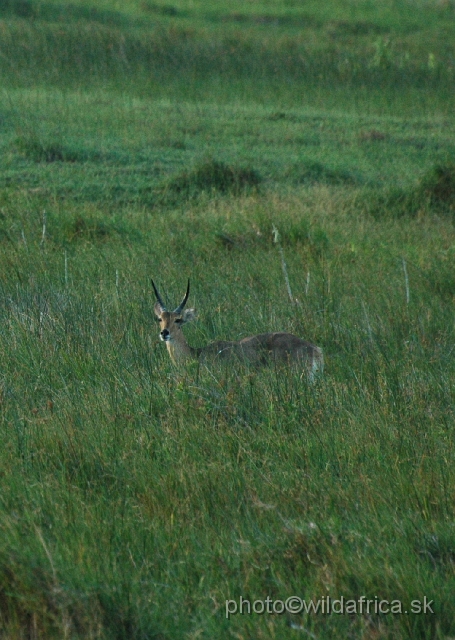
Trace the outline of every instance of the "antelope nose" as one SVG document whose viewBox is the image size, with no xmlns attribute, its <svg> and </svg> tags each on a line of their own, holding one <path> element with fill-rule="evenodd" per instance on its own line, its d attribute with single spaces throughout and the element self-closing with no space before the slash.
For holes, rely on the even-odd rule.
<svg viewBox="0 0 455 640">
<path fill-rule="evenodd" d="M 169 335 L 169 330 L 167 329 L 163 329 L 160 333 L 161 339 L 164 340 L 168 339 Z"/>
</svg>

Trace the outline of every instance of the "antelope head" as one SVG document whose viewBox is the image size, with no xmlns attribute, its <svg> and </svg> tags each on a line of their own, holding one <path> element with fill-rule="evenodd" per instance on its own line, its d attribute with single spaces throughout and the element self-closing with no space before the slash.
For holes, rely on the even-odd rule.
<svg viewBox="0 0 455 640">
<path fill-rule="evenodd" d="M 162 299 L 152 279 L 152 284 L 156 298 L 156 302 L 154 307 L 154 311 L 157 319 L 160 324 L 160 340 L 165 342 L 170 355 L 174 363 L 191 355 L 191 349 L 187 343 L 182 331 L 182 325 L 195 319 L 196 313 L 194 309 L 185 309 L 189 294 L 190 288 L 190 281 L 188 280 L 187 289 L 182 301 L 173 311 L 169 311 L 164 304 Z"/>
</svg>

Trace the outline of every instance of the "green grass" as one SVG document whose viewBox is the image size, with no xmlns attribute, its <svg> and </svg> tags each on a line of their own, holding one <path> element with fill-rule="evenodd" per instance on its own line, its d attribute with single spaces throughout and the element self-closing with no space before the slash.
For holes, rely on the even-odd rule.
<svg viewBox="0 0 455 640">
<path fill-rule="evenodd" d="M 450 639 L 454 634 L 455 492 L 454 405 L 455 283 L 453 61 L 453 3 L 284 2 L 76 2 L 70 3 L 4 2 L 0 13 L 0 293 L 0 636 L 7 638 L 269 638 Z M 157 335 L 151 277 L 170 306 L 180 302 L 188 276 L 199 321 L 185 330 L 191 346 L 275 330 L 290 331 L 324 348 L 325 375 L 311 386 L 295 370 L 201 367 L 174 368 Z M 408 611 L 412 600 L 432 600 L 435 614 L 226 615 L 226 600 L 283 600 L 290 597 L 400 600 Z M 297 302 L 290 303 L 285 275 Z"/>
<path fill-rule="evenodd" d="M 405 2 L 395 3 L 395 8 L 371 9 L 370 4 L 345 3 L 344 9 L 332 2 L 325 11 L 312 4 L 305 10 L 285 3 L 259 4 L 253 11 L 235 3 L 173 5 L 143 2 L 120 11 L 108 4 L 95 8 L 87 3 L 62 4 L 25 1 L 21 3 L 7 3 L 2 29 L 0 78 L 12 86 L 51 86 L 78 89 L 96 86 L 125 91 L 130 95 L 225 103 L 232 100 L 292 107 L 304 104 L 318 109 L 337 108 L 358 113 L 376 112 L 426 114 L 435 110 L 445 113 L 453 112 L 453 8 L 451 4 L 435 6 L 411 6 Z M 14 7 L 29 7 L 14 12 Z"/>
</svg>

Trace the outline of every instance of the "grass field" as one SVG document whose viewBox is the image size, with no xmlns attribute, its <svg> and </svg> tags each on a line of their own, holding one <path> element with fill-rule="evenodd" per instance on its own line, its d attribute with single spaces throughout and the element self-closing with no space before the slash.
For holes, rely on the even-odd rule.
<svg viewBox="0 0 455 640">
<path fill-rule="evenodd" d="M 406 2 L 284 0 L 240 2 L 75 0 L 71 3 L 7 0 L 0 7 L 0 635 L 1 639 L 273 639 L 449 640 L 455 636 L 455 321 L 455 5 L 451 0 Z M 189 276 L 200 321 L 185 330 L 191 346 L 275 330 L 290 331 L 324 348 L 325 374 L 312 385 L 297 372 L 274 368 L 173 366 L 158 337 L 151 277 L 171 306 L 180 302 Z M 243 600 L 278 602 L 294 596 L 319 605 L 322 598 L 395 602 L 393 611 L 349 609 L 343 614 L 308 611 L 225 615 Z M 424 598 L 431 608 L 415 612 Z"/>
</svg>

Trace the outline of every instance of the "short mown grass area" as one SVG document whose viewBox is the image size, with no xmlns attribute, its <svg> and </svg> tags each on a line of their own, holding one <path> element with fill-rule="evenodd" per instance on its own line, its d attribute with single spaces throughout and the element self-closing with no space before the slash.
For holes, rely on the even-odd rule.
<svg viewBox="0 0 455 640">
<path fill-rule="evenodd" d="M 455 6 L 452 2 L 241 2 L 75 0 L 71 2 L 3 1 L 0 12 L 0 636 L 5 639 L 270 639 L 448 640 L 455 636 L 455 120 L 454 116 Z M 289 331 L 323 348 L 325 372 L 311 384 L 302 372 L 273 365 L 259 369 L 243 364 L 174 366 L 158 336 L 151 278 L 171 308 L 179 303 L 191 278 L 190 306 L 198 311 L 198 322 L 184 329 L 192 347 L 270 331 Z M 345 609 L 327 614 L 327 603 L 344 599 Z M 301 599 L 301 608 L 279 606 L 293 596 Z"/>
</svg>

